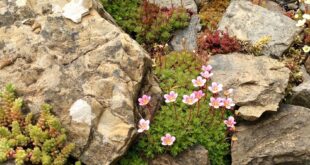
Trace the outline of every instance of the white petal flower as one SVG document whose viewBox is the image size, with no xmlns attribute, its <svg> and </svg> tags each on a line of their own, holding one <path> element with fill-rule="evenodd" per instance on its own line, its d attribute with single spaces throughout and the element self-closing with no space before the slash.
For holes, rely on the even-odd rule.
<svg viewBox="0 0 310 165">
<path fill-rule="evenodd" d="M 310 14 L 303 14 L 303 18 L 307 20 L 309 20 L 310 18 Z"/>
<path fill-rule="evenodd" d="M 308 53 L 310 50 L 310 46 L 306 45 L 302 48 L 305 53 Z"/>
<path fill-rule="evenodd" d="M 301 19 L 303 20 L 298 20 L 297 24 L 295 25 L 298 27 L 304 26 L 306 22 L 306 19 Z"/>
</svg>

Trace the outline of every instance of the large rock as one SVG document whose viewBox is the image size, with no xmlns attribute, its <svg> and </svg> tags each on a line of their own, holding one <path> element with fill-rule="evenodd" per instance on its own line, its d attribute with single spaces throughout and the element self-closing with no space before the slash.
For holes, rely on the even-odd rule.
<svg viewBox="0 0 310 165">
<path fill-rule="evenodd" d="M 159 156 L 153 160 L 152 161 L 150 164 L 153 165 L 210 165 L 210 162 L 208 156 L 208 150 L 207 150 L 202 146 L 198 145 L 191 148 L 178 155 L 178 156 L 174 158 L 171 156 L 167 154 Z"/>
<path fill-rule="evenodd" d="M 237 53 L 231 53 L 233 54 L 221 55 L 216 55 L 211 57 L 209 62 L 213 67 L 214 77 L 213 75 L 212 80 L 223 84 L 227 88 L 234 88 L 234 99 L 236 104 L 240 107 L 238 112 L 241 117 L 247 120 L 254 120 L 260 117 L 265 111 L 277 111 L 279 103 L 284 96 L 285 90 L 288 84 L 289 76 L 290 71 L 281 63 L 266 56 L 261 56 L 257 57 L 255 56 Z"/>
<path fill-rule="evenodd" d="M 91 9 L 88 15 L 83 17 L 80 24 L 74 23 L 70 20 L 62 17 L 59 11 L 69 0 L 47 0 L 43 1 L 29 0 L 21 7 L 17 7 L 15 1 L 7 0 L 0 0 L 0 88 L 10 82 L 14 84 L 18 90 L 17 92 L 25 99 L 25 104 L 34 112 L 39 112 L 40 106 L 43 102 L 50 103 L 54 108 L 54 113 L 58 116 L 69 131 L 70 140 L 77 145 L 74 156 L 79 157 L 83 163 L 93 165 L 111 164 L 125 152 L 136 133 L 134 117 L 134 113 L 137 109 L 137 98 L 142 92 L 143 86 L 148 85 L 147 79 L 150 75 L 151 61 L 147 54 L 137 43 L 115 26 L 100 16 L 96 10 Z"/>
<path fill-rule="evenodd" d="M 232 144 L 232 165 L 272 165 L 276 164 L 305 165 L 310 163 L 310 119 L 310 109 L 302 107 L 289 105 L 282 105 L 277 113 L 265 117 L 258 122 L 246 123 L 238 125 L 236 135 L 239 140 Z"/>
<path fill-rule="evenodd" d="M 161 7 L 165 7 L 169 8 L 174 7 L 183 7 L 190 10 L 195 13 L 199 12 L 198 11 L 197 5 L 195 1 L 196 0 L 154 0 L 150 2 L 156 2 L 154 3 Z"/>
<path fill-rule="evenodd" d="M 296 26 L 296 22 L 288 17 L 280 13 L 271 11 L 260 6 L 252 4 L 250 1 L 240 0 L 233 0 L 227 10 L 219 24 L 219 30 L 227 30 L 230 35 L 236 36 L 239 40 L 248 41 L 251 43 L 256 43 L 260 39 L 265 36 L 270 36 L 271 40 L 268 44 L 263 50 L 263 54 L 279 57 L 285 52 L 292 43 L 294 41 L 294 37 L 300 33 L 302 29 L 297 27 Z"/>
<path fill-rule="evenodd" d="M 173 49 L 173 50 L 178 51 L 186 50 L 190 51 L 197 50 L 197 44 L 196 39 L 197 41 L 197 35 L 200 30 L 201 30 L 201 26 L 199 16 L 195 14 L 191 18 L 189 26 L 184 29 L 179 30 L 175 32 L 173 37 L 170 43 Z"/>
<path fill-rule="evenodd" d="M 302 106 L 309 108 L 310 108 L 310 77 L 306 71 L 305 68 L 302 67 L 303 77 L 303 82 L 297 86 L 292 89 L 292 95 L 288 100 L 289 103 L 292 104 Z"/>
</svg>

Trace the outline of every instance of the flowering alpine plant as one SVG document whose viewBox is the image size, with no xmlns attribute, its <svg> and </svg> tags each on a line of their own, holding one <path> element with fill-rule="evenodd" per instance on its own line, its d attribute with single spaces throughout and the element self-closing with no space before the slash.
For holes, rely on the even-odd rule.
<svg viewBox="0 0 310 165">
<path fill-rule="evenodd" d="M 141 133 L 145 131 L 149 130 L 150 126 L 149 127 L 150 121 L 149 120 L 141 119 L 140 119 L 138 127 L 139 127 L 138 132 Z"/>
<path fill-rule="evenodd" d="M 183 98 L 182 102 L 186 104 L 191 105 L 195 104 L 198 100 L 196 97 L 196 96 L 193 92 L 190 96 L 186 95 L 183 96 Z"/>
<path fill-rule="evenodd" d="M 168 145 L 169 146 L 173 145 L 173 144 L 176 139 L 176 138 L 168 133 L 166 135 L 161 137 L 162 145 L 167 146 Z"/>
<path fill-rule="evenodd" d="M 147 105 L 150 101 L 151 100 L 151 96 L 145 95 L 142 96 L 142 97 L 138 99 L 139 105 L 142 106 L 143 106 Z"/>
<path fill-rule="evenodd" d="M 175 102 L 177 97 L 178 97 L 178 94 L 173 91 L 172 90 L 169 94 L 165 94 L 164 96 L 166 104 L 167 103 Z"/>
<path fill-rule="evenodd" d="M 209 80 L 213 75 L 214 74 L 207 71 L 203 71 L 205 72 L 201 72 L 200 75 L 206 79 Z"/>
<path fill-rule="evenodd" d="M 193 79 L 192 82 L 195 88 L 196 87 L 203 87 L 205 85 L 206 81 L 206 79 L 205 79 L 200 76 L 198 76 L 197 79 Z"/>
<path fill-rule="evenodd" d="M 235 106 L 235 105 L 232 99 L 230 98 L 224 98 L 222 101 L 223 105 L 221 105 L 227 109 L 230 109 Z"/>
<path fill-rule="evenodd" d="M 210 65 L 206 65 L 208 66 L 203 65 L 202 68 L 203 71 L 207 72 L 211 72 L 212 70 L 212 66 Z"/>
<path fill-rule="evenodd" d="M 202 90 L 198 90 L 200 91 L 195 91 L 192 93 L 196 95 L 194 96 L 199 100 L 203 97 L 205 96 L 205 92 L 204 94 Z"/>
<path fill-rule="evenodd" d="M 221 107 L 222 105 L 223 107 L 223 98 L 218 97 L 214 98 L 216 97 L 212 97 L 211 96 L 209 105 L 214 108 L 217 109 Z"/>
<path fill-rule="evenodd" d="M 209 90 L 214 94 L 216 94 L 223 90 L 223 85 L 221 84 L 215 83 L 217 82 L 212 82 L 211 86 L 208 87 Z"/>
<path fill-rule="evenodd" d="M 236 123 L 234 117 L 233 116 L 229 116 L 227 120 L 224 120 L 224 124 L 229 128 L 234 128 Z"/>
</svg>

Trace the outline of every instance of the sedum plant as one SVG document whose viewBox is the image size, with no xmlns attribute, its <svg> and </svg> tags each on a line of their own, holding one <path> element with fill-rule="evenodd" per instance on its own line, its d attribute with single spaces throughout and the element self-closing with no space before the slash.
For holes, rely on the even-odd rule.
<svg viewBox="0 0 310 165">
<path fill-rule="evenodd" d="M 240 51 L 241 49 L 241 45 L 238 40 L 234 37 L 228 36 L 230 35 L 226 32 L 221 31 L 217 30 L 218 31 L 212 32 L 207 30 L 198 37 L 198 53 L 203 56 L 209 55 L 212 54 L 225 54 L 233 52 Z"/>
<path fill-rule="evenodd" d="M 0 162 L 4 162 L 10 160 L 15 160 L 16 165 L 30 164 L 55 165 L 65 165 L 68 157 L 74 148 L 74 144 L 70 143 L 67 143 L 67 138 L 64 127 L 63 129 L 58 118 L 51 114 L 51 106 L 46 104 L 42 106 L 42 110 L 37 120 L 34 120 L 32 113 L 27 114 L 26 116 L 22 114 L 23 100 L 16 97 L 13 85 L 7 85 L 4 91 L 0 95 Z"/>
<path fill-rule="evenodd" d="M 103 5 L 106 9 L 114 18 L 119 25 L 128 33 L 141 44 L 152 47 L 154 43 L 161 44 L 165 44 L 171 38 L 174 31 L 187 27 L 189 24 L 191 12 L 185 9 L 181 8 L 161 8 L 154 4 L 146 0 L 113 0 L 115 1 L 102 0 Z"/>
</svg>

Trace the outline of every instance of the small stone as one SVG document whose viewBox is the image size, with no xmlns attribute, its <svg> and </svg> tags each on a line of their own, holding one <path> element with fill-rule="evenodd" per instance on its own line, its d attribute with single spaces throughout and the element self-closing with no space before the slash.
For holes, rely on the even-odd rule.
<svg viewBox="0 0 310 165">
<path fill-rule="evenodd" d="M 69 19 L 76 23 L 80 23 L 83 16 L 87 15 L 89 13 L 89 9 L 88 6 L 84 6 L 85 2 L 90 0 L 71 0 L 71 2 L 67 3 L 63 8 L 63 15 L 64 17 Z"/>
<path fill-rule="evenodd" d="M 16 0 L 16 5 L 17 7 L 21 7 L 26 6 L 27 2 L 27 0 Z"/>
<path fill-rule="evenodd" d="M 74 103 L 69 110 L 70 111 L 70 115 L 72 118 L 72 120 L 78 123 L 85 123 L 89 125 L 90 127 L 92 119 L 94 118 L 92 112 L 91 106 L 85 101 L 81 99 L 80 99 L 75 102 Z"/>
</svg>

